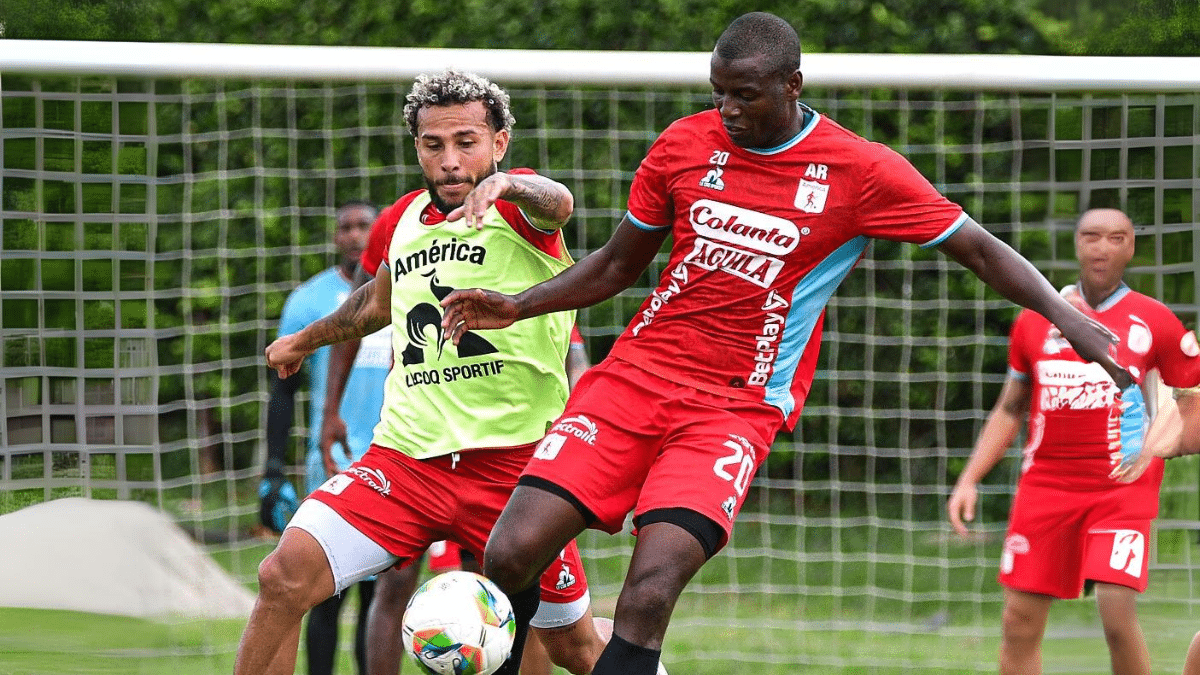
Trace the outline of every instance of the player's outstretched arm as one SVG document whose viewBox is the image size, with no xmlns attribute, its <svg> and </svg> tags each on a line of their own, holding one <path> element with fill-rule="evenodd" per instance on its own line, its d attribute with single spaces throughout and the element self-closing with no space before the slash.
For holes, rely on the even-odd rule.
<svg viewBox="0 0 1200 675">
<path fill-rule="evenodd" d="M 463 205 L 451 211 L 447 216 L 447 221 L 454 221 L 465 217 L 467 226 L 482 229 L 484 213 L 500 198 L 518 205 L 536 226 L 544 230 L 558 230 L 565 224 L 573 212 L 573 195 L 564 185 L 543 176 L 532 174 L 512 174 L 497 172 L 482 181 L 465 197 Z"/>
<path fill-rule="evenodd" d="M 1133 379 L 1112 357 L 1108 349 L 1117 339 L 1108 329 L 1085 316 L 1059 295 L 1039 271 L 1010 247 L 989 233 L 976 222 L 970 219 L 940 245 L 939 249 L 957 261 L 1006 298 L 1039 313 L 1053 323 L 1081 357 L 1101 364 L 1121 390 L 1133 383 Z"/>
<path fill-rule="evenodd" d="M 1147 454 L 1165 459 L 1200 453 L 1200 388 L 1199 389 L 1176 390 L 1177 398 L 1162 405 L 1147 432 L 1145 444 Z"/>
<path fill-rule="evenodd" d="M 513 296 L 480 289 L 457 290 L 440 302 L 445 309 L 442 324 L 446 337 L 456 343 L 467 330 L 505 327 L 516 321 L 548 313 L 585 307 L 610 298 L 632 285 L 647 267 L 669 233 L 669 229 L 650 231 L 640 229 L 626 217 L 605 245 L 554 277 Z"/>
<path fill-rule="evenodd" d="M 349 459 L 351 455 L 348 443 L 346 424 L 340 415 L 340 408 L 348 379 L 361 344 L 360 339 L 351 339 L 332 345 L 327 373 L 325 399 L 322 415 L 322 424 L 318 442 L 327 476 L 331 476 L 338 472 L 337 464 L 332 455 L 334 445 L 340 444 L 345 456 Z M 359 264 L 350 283 L 356 289 L 361 287 L 372 279 Z"/>
<path fill-rule="evenodd" d="M 965 537 L 969 535 L 966 523 L 974 520 L 978 495 L 978 484 L 995 466 L 1003 457 L 1017 435 L 1029 411 L 1032 389 L 1029 382 L 1011 376 L 1006 379 L 1004 386 L 977 439 L 967 464 L 959 476 L 947 504 L 948 517 L 956 532 Z"/>
<path fill-rule="evenodd" d="M 299 332 L 278 339 L 266 347 L 267 365 L 276 370 L 280 377 L 286 378 L 298 371 L 305 357 L 322 346 L 350 339 L 356 339 L 379 330 L 390 322 L 391 283 L 388 268 L 382 266 L 375 278 L 355 291 L 347 300 L 328 316 L 312 323 Z"/>
</svg>

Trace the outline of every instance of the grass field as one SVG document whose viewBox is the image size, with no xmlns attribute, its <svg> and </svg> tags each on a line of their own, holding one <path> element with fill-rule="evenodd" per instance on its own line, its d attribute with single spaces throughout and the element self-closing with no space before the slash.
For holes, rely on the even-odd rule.
<svg viewBox="0 0 1200 675">
<path fill-rule="evenodd" d="M 994 673 L 999 629 L 1000 592 L 994 578 L 1003 524 L 993 523 L 988 538 L 966 544 L 949 535 L 942 523 L 877 519 L 834 527 L 835 522 L 815 517 L 798 523 L 780 515 L 770 518 L 747 511 L 735 531 L 735 543 L 703 569 L 677 606 L 662 658 L 674 675 L 722 675 L 770 672 L 833 674 L 881 673 Z M 244 622 L 183 620 L 160 622 L 57 611 L 0 608 L 0 675 L 229 675 Z M 1164 486 L 1163 511 L 1156 537 L 1151 587 L 1140 603 L 1141 622 L 1148 639 L 1155 673 L 1178 673 L 1189 641 L 1200 623 L 1200 550 L 1194 529 L 1197 504 L 1195 462 L 1179 460 Z M 1108 673 L 1108 654 L 1092 600 L 1055 603 L 1043 653 L 1047 673 Z M 624 572 L 630 537 L 588 533 L 580 540 L 584 550 L 598 552 L 588 558 L 588 570 L 597 615 L 610 615 Z M 236 577 L 252 585 L 256 565 L 274 544 L 268 540 L 247 539 L 212 546 L 213 557 Z M 351 602 L 343 610 L 344 626 L 339 674 L 354 674 L 349 652 Z"/>
<path fill-rule="evenodd" d="M 702 573 L 711 592 L 688 592 L 678 605 L 663 658 L 675 674 L 714 675 L 768 672 L 809 673 L 994 673 L 999 606 L 995 601 L 935 603 L 924 609 L 903 602 L 865 596 L 860 583 L 867 565 L 843 564 L 842 590 L 798 594 L 779 591 L 782 579 L 772 579 L 769 592 L 721 590 L 734 566 L 718 560 Z M 170 623 L 48 610 L 0 609 L 0 675 L 212 675 L 232 673 L 233 657 L 244 621 L 181 621 Z M 1188 642 L 1200 626 L 1200 614 L 1184 601 L 1193 596 L 1188 570 L 1158 570 L 1140 611 L 1156 673 L 1179 673 Z M 1091 600 L 1055 603 L 1045 649 L 1046 672 L 1096 673 L 1108 671 L 1107 651 Z M 611 615 L 614 589 L 623 571 L 623 562 L 616 557 L 598 560 L 589 572 L 599 588 L 609 589 L 596 597 L 596 612 Z M 872 583 L 884 589 L 895 581 L 889 575 L 902 575 L 899 569 L 877 571 Z M 248 562 L 266 553 L 270 545 L 260 544 L 253 550 L 239 552 L 237 559 Z M 832 572 L 827 565 L 810 565 L 808 582 Z M 355 672 L 345 649 L 337 672 L 348 674 Z M 743 569 L 738 582 L 753 588 Z M 230 555 L 216 556 L 227 565 Z M 348 605 L 343 617 L 353 615 Z"/>
</svg>

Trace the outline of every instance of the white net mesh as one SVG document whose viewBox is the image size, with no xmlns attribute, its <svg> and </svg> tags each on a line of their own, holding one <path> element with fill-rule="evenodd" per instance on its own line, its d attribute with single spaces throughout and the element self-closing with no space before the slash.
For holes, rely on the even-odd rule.
<svg viewBox="0 0 1200 675">
<path fill-rule="evenodd" d="M 0 513 L 65 495 L 145 500 L 167 511 L 247 584 L 270 543 L 253 537 L 268 387 L 263 355 L 288 290 L 335 261 L 330 242 L 336 205 L 352 198 L 387 203 L 422 183 L 400 115 L 407 82 L 343 84 L 5 75 L 0 102 L 3 205 L 0 219 L 0 336 L 2 347 Z M 702 673 L 832 669 L 848 672 L 993 672 L 998 639 L 1000 590 L 994 577 L 1016 466 L 1007 460 L 987 480 L 976 541 L 961 543 L 942 521 L 945 499 L 1003 379 L 1011 306 L 938 254 L 879 241 L 830 303 L 818 378 L 796 433 L 781 435 L 747 502 L 732 545 L 701 572 L 677 607 L 663 659 L 676 669 Z M 1197 318 L 1200 100 L 1196 94 L 939 92 L 825 88 L 808 90 L 803 100 L 854 131 L 902 151 L 937 186 L 1061 285 L 1074 279 L 1071 229 L 1081 208 L 1104 205 L 1125 208 L 1141 227 L 1130 284 L 1168 303 L 1194 329 Z M 517 126 L 507 165 L 535 167 L 572 188 L 578 206 L 567 238 L 577 258 L 605 241 L 622 214 L 631 174 L 655 135 L 671 120 L 710 105 L 702 80 L 694 88 L 512 86 Z M 1153 556 L 1151 588 L 1140 609 L 1156 665 L 1176 671 L 1195 628 L 1196 463 L 1181 459 L 1170 464 Z M 1048 672 L 1092 672 L 1108 668 L 1099 621 L 1086 603 L 1060 603 L 1053 612 L 1045 650 Z M 199 629 L 186 621 L 167 647 L 130 652 L 128 659 L 208 660 L 225 673 L 241 626 Z M 580 315 L 594 361 L 603 356 L 666 263 L 662 254 L 633 289 Z M 610 615 L 633 539 L 589 534 L 583 537 L 598 613 Z M 295 427 L 297 465 L 306 431 L 300 410 Z"/>
</svg>

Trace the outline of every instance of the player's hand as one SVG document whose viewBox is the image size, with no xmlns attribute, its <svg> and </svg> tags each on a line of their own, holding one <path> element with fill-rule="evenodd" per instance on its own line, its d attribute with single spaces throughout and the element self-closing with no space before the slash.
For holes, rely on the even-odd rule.
<svg viewBox="0 0 1200 675">
<path fill-rule="evenodd" d="M 467 330 L 504 328 L 513 324 L 518 318 L 518 307 L 513 297 L 493 291 L 477 289 L 456 290 L 443 299 L 440 304 L 445 309 L 442 321 L 443 339 L 452 341 L 456 346 Z"/>
<path fill-rule="evenodd" d="M 263 477 L 259 490 L 260 504 L 260 520 L 263 526 L 277 533 L 282 533 L 284 529 L 298 508 L 298 498 L 294 487 L 291 482 L 282 476 Z"/>
<path fill-rule="evenodd" d="M 1120 416 L 1119 436 L 1110 439 L 1110 462 L 1115 466 L 1109 476 L 1121 482 L 1131 482 L 1141 476 L 1153 458 L 1151 453 L 1143 451 L 1147 421 L 1145 401 L 1140 385 L 1134 383 L 1123 389 L 1114 402 Z"/>
<path fill-rule="evenodd" d="M 277 339 L 267 346 L 265 353 L 268 367 L 273 368 L 278 374 L 280 378 L 286 378 L 296 373 L 300 368 L 304 359 L 310 352 L 298 347 L 298 334 L 292 334 Z"/>
<path fill-rule="evenodd" d="M 947 511 L 950 522 L 957 533 L 966 539 L 971 536 L 966 524 L 974 521 L 976 504 L 978 499 L 978 490 L 976 484 L 972 483 L 966 484 L 957 482 L 947 503 Z"/>
<path fill-rule="evenodd" d="M 352 459 L 352 455 L 349 449 L 346 424 L 340 415 L 324 415 L 322 423 L 322 428 L 318 444 L 323 460 L 326 477 L 331 477 L 340 471 L 339 467 L 332 454 L 334 445 L 340 444 L 343 453 L 347 459 Z"/>
<path fill-rule="evenodd" d="M 1081 358 L 1098 363 L 1106 370 L 1119 389 L 1123 390 L 1133 383 L 1134 379 L 1127 370 L 1115 361 L 1115 346 L 1119 341 L 1116 335 L 1097 321 L 1080 314 L 1076 320 L 1057 326 L 1063 336 Z"/>
<path fill-rule="evenodd" d="M 463 204 L 446 215 L 446 221 L 455 221 L 462 218 L 466 218 L 466 224 L 478 230 L 482 230 L 484 226 L 483 218 L 488 209 L 506 194 L 511 187 L 511 180 L 507 173 L 497 172 L 487 177 L 468 193 Z"/>
</svg>

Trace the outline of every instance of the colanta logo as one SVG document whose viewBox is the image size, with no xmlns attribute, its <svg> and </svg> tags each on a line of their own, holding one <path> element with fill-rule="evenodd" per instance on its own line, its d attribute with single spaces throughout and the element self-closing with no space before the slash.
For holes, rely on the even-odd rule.
<svg viewBox="0 0 1200 675">
<path fill-rule="evenodd" d="M 690 221 L 697 234 L 706 238 L 773 255 L 781 255 L 794 251 L 800 236 L 797 226 L 788 220 L 716 201 L 704 199 L 695 202 L 690 209 Z"/>
</svg>

